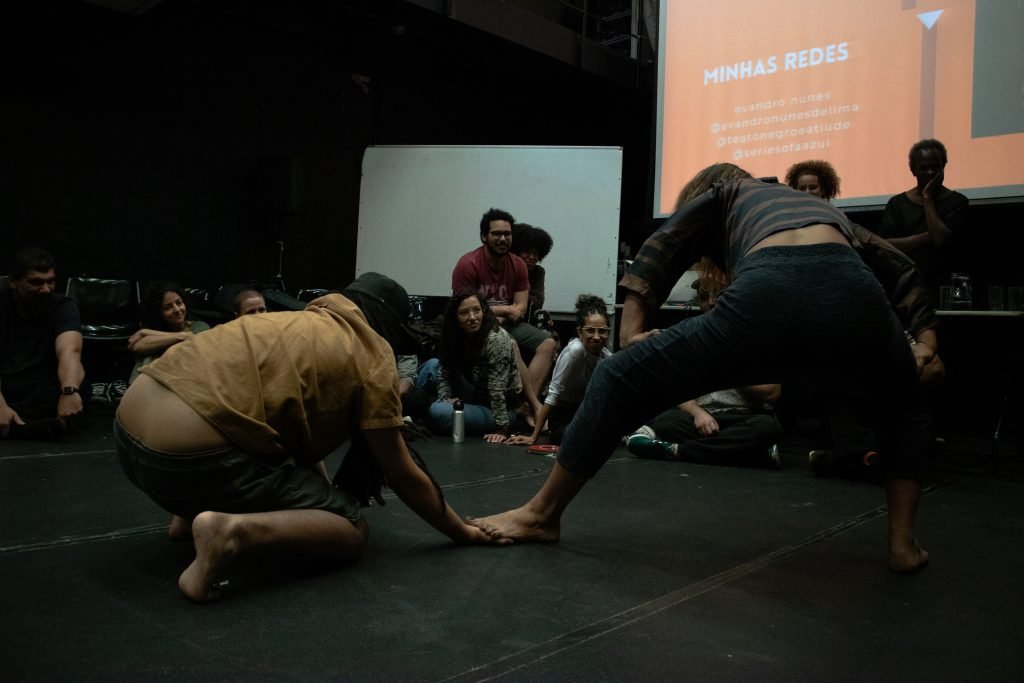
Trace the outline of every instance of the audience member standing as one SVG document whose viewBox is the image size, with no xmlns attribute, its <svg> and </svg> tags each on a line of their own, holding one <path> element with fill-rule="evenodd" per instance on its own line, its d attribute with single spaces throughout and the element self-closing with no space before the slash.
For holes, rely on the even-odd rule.
<svg viewBox="0 0 1024 683">
<path fill-rule="evenodd" d="M 909 154 L 909 168 L 916 180 L 916 185 L 905 192 L 891 198 L 888 202 L 877 232 L 915 262 L 924 276 L 933 299 L 937 302 L 938 286 L 948 281 L 950 275 L 949 248 L 957 231 L 961 229 L 967 220 L 968 198 L 944 186 L 944 170 L 947 164 L 947 150 L 939 140 L 926 139 L 913 144 Z"/>
</svg>

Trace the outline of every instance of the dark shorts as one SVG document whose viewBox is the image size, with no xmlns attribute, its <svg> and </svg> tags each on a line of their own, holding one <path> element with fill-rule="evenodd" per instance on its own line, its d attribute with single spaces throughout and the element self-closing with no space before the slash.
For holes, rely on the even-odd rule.
<svg viewBox="0 0 1024 683">
<path fill-rule="evenodd" d="M 354 497 L 334 487 L 320 472 L 288 461 L 276 463 L 248 454 L 233 446 L 186 454 L 170 454 L 150 449 L 127 432 L 115 417 L 114 426 L 114 439 L 122 467 L 129 479 L 155 502 L 170 513 L 190 518 L 204 511 L 247 513 L 299 509 L 319 509 L 334 513 L 356 523 L 360 518 L 360 505 Z"/>
<path fill-rule="evenodd" d="M 526 322 L 521 320 L 505 328 L 506 330 L 520 346 L 532 352 L 536 351 L 540 344 L 551 338 L 550 334 Z"/>
</svg>

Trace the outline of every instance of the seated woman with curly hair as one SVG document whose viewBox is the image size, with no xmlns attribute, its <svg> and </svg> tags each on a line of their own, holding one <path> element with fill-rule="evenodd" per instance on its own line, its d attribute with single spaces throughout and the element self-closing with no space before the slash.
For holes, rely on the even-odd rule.
<svg viewBox="0 0 1024 683">
<path fill-rule="evenodd" d="M 827 200 L 832 200 L 840 194 L 840 179 L 832 165 L 828 161 L 818 160 L 808 160 L 796 163 L 788 169 L 785 179 L 786 184 L 799 191 L 809 193 Z"/>
</svg>

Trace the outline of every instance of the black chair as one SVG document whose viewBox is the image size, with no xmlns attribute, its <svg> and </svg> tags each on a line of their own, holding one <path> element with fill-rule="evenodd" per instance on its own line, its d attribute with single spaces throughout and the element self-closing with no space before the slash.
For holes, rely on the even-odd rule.
<svg viewBox="0 0 1024 683">
<path fill-rule="evenodd" d="M 198 320 L 206 323 L 212 327 L 232 320 L 234 316 L 232 309 L 223 310 L 215 299 L 217 295 L 209 290 L 191 287 L 183 287 L 189 320 Z"/>
<path fill-rule="evenodd" d="M 66 295 L 77 303 L 81 319 L 81 331 L 84 342 L 82 358 L 88 377 L 83 392 L 91 403 L 116 403 L 124 392 L 134 357 L 127 348 L 126 340 L 139 329 L 138 316 L 140 297 L 138 284 L 128 280 L 74 277 L 67 281 Z"/>
<path fill-rule="evenodd" d="M 300 289 L 297 294 L 296 298 L 300 301 L 308 303 L 331 292 L 332 290 L 320 288 L 309 288 L 307 289 Z"/>
<path fill-rule="evenodd" d="M 274 289 L 264 289 L 263 295 L 269 311 L 302 311 L 305 307 L 307 303 L 282 291 Z"/>
<path fill-rule="evenodd" d="M 138 308 L 140 297 L 137 283 L 128 280 L 73 277 L 67 281 L 66 295 L 77 303 L 81 317 L 83 338 L 87 340 L 109 341 L 114 340 L 127 340 L 138 328 Z"/>
</svg>

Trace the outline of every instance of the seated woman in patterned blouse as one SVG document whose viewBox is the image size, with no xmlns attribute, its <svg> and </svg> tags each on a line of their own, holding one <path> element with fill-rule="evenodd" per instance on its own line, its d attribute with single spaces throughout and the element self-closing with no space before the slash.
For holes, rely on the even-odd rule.
<svg viewBox="0 0 1024 683">
<path fill-rule="evenodd" d="M 510 436 L 516 408 L 521 402 L 523 385 L 519 367 L 521 363 L 516 346 L 511 337 L 498 323 L 486 302 L 474 290 L 460 290 L 453 295 L 445 310 L 440 345 L 440 358 L 427 361 L 420 369 L 416 386 L 431 388 L 436 383 L 438 400 L 430 406 L 427 419 L 432 432 L 443 434 L 451 433 L 455 400 L 461 400 L 464 405 L 464 421 L 466 434 L 483 435 L 488 442 L 501 443 Z"/>
</svg>

